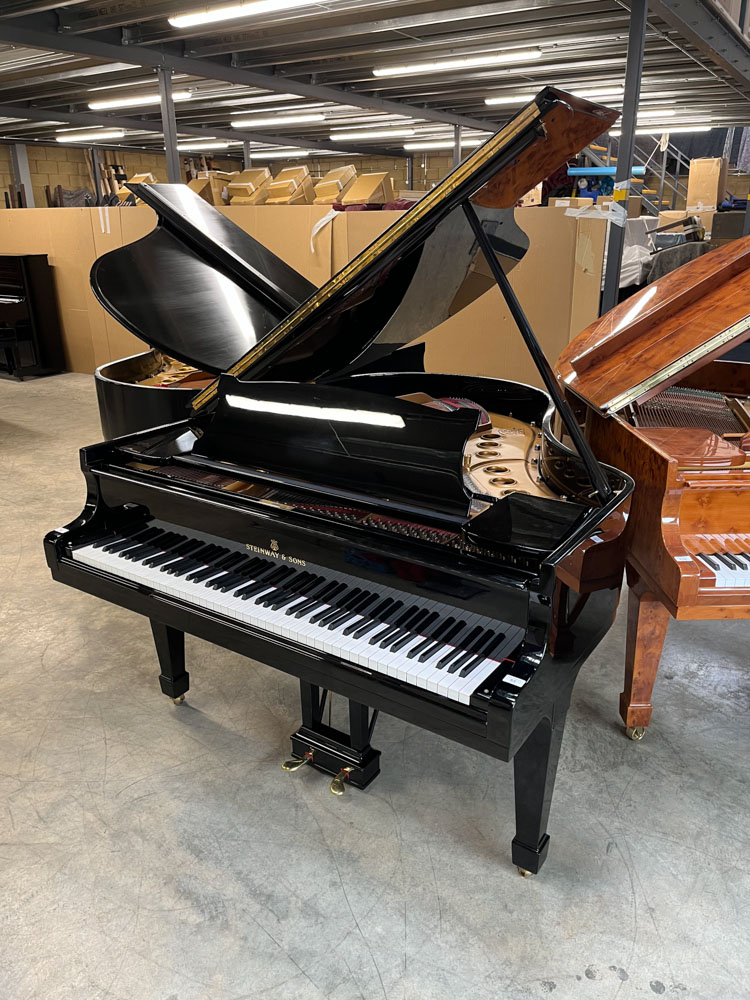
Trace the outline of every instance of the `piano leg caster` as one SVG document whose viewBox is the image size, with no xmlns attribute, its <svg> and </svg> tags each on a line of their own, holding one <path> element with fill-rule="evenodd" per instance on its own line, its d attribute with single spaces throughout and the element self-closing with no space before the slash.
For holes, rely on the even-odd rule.
<svg viewBox="0 0 750 1000">
<path fill-rule="evenodd" d="M 180 694 L 179 696 L 172 698 L 173 704 L 178 705 L 183 704 L 185 701 L 185 696 L 184 694 Z"/>
<path fill-rule="evenodd" d="M 517 869 L 520 876 L 526 878 L 530 877 L 534 875 L 534 873 L 528 870 L 521 867 L 518 867 Z"/>
<path fill-rule="evenodd" d="M 295 772 L 305 765 L 313 761 L 314 753 L 312 749 L 310 749 L 300 757 L 293 757 L 284 761 L 281 766 L 284 771 L 291 773 Z"/>
<path fill-rule="evenodd" d="M 646 733 L 646 727 L 626 727 L 625 732 L 626 737 L 633 741 L 639 741 L 643 739 Z"/>
<path fill-rule="evenodd" d="M 353 768 L 348 766 L 341 769 L 341 771 L 332 779 L 330 786 L 330 792 L 335 795 L 340 796 L 344 795 L 346 789 L 345 782 L 348 780 Z"/>
</svg>

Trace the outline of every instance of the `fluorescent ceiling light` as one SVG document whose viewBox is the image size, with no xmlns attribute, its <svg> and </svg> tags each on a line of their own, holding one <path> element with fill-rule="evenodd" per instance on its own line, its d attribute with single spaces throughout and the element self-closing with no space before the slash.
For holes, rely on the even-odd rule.
<svg viewBox="0 0 750 1000">
<path fill-rule="evenodd" d="M 325 115 L 318 113 L 313 114 L 304 114 L 283 116 L 283 115 L 265 118 L 264 117 L 248 119 L 244 119 L 230 122 L 233 128 L 240 128 L 264 126 L 282 126 L 288 124 L 301 124 L 325 121 Z"/>
<path fill-rule="evenodd" d="M 328 116 L 328 121 L 348 121 L 348 124 L 332 127 L 331 131 L 336 132 L 346 132 L 365 124 L 376 126 L 381 125 L 388 127 L 394 127 L 399 124 L 410 122 L 421 122 L 425 119 L 413 119 L 408 116 L 395 114 L 389 115 L 351 116 L 333 114 Z"/>
<path fill-rule="evenodd" d="M 622 87 L 605 87 L 597 89 L 579 90 L 570 91 L 576 96 L 584 98 L 623 97 L 624 91 Z M 485 104 L 489 106 L 512 105 L 518 105 L 525 104 L 533 100 L 536 94 L 521 94 L 523 95 L 493 97 L 485 99 Z"/>
<path fill-rule="evenodd" d="M 284 150 L 276 150 L 264 151 L 255 149 L 251 150 L 251 159 L 282 159 L 304 157 L 313 155 L 313 151 L 302 149 L 291 148 Z M 327 155 L 329 154 L 319 152 L 318 155 Z"/>
<path fill-rule="evenodd" d="M 230 143 L 227 141 L 199 141 L 198 142 L 178 143 L 176 147 L 178 151 L 209 151 L 215 149 L 224 149 L 229 147 Z"/>
<path fill-rule="evenodd" d="M 158 105 L 161 99 L 159 93 L 136 96 L 98 100 L 87 103 L 90 110 L 105 110 L 135 106 Z M 181 102 L 191 99 L 192 95 L 190 91 L 184 90 L 172 91 L 172 100 L 175 102 Z"/>
<path fill-rule="evenodd" d="M 139 68 L 136 64 L 132 64 L 124 62 L 113 62 L 75 70 L 75 76 L 78 77 L 124 71 Z"/>
<path fill-rule="evenodd" d="M 301 95 L 297 95 L 282 93 L 268 93 L 259 95 L 235 98 L 221 102 L 223 105 L 238 104 L 242 103 L 249 104 L 259 104 L 270 103 L 278 101 L 298 100 L 303 99 Z M 243 113 L 241 109 L 240 111 L 231 113 Z"/>
<path fill-rule="evenodd" d="M 182 28 L 192 27 L 234 19 L 257 16 L 269 13 L 281 12 L 309 6 L 319 6 L 318 0 L 246 0 L 248 1 L 225 6 L 209 8 L 179 15 L 174 15 L 168 18 L 170 24 L 175 27 Z"/>
<path fill-rule="evenodd" d="M 542 52 L 538 49 L 531 50 L 512 50 L 492 55 L 488 55 L 450 59 L 430 62 L 393 66 L 378 67 L 373 70 L 373 77 L 385 77 L 432 73 L 437 73 L 455 69 L 465 69 L 479 67 L 488 67 L 513 63 L 520 63 L 541 58 Z"/>
<path fill-rule="evenodd" d="M 113 129 L 111 130 L 103 130 L 91 132 L 77 133 L 67 133 L 64 135 L 56 135 L 56 142 L 89 141 L 97 142 L 101 140 L 121 138 L 125 135 L 125 131 L 121 129 Z"/>
<path fill-rule="evenodd" d="M 360 141 L 369 141 L 384 138 L 413 136 L 416 130 L 412 128 L 385 128 L 383 129 L 376 129 L 366 130 L 337 132 L 330 135 L 331 140 Z"/>
<path fill-rule="evenodd" d="M 408 151 L 430 150 L 453 149 L 455 143 L 451 140 L 440 141 L 436 140 L 426 140 L 404 144 L 404 149 Z M 487 140 L 481 139 L 473 139 L 461 140 L 461 147 L 477 147 Z"/>
<path fill-rule="evenodd" d="M 639 108 L 637 112 L 637 119 L 647 118 L 651 117 L 659 119 L 666 117 L 672 117 L 676 115 L 676 110 L 672 109 L 656 108 L 648 109 Z"/>
<path fill-rule="evenodd" d="M 678 133 L 705 132 L 710 131 L 713 126 L 709 125 L 674 125 L 666 124 L 662 126 L 653 126 L 636 128 L 635 134 L 640 135 L 653 135 L 665 133 L 671 134 Z M 611 130 L 608 134 L 614 137 L 621 136 L 621 130 L 617 130 Z"/>
</svg>

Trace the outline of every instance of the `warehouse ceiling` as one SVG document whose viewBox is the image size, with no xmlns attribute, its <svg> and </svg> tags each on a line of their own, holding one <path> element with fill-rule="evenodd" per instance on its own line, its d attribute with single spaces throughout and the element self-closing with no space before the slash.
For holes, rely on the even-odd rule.
<svg viewBox="0 0 750 1000">
<path fill-rule="evenodd" d="M 76 141 L 76 135 L 101 133 L 100 145 L 163 149 L 159 105 L 157 68 L 172 68 L 180 146 L 241 152 L 244 140 L 258 159 L 292 151 L 407 154 L 410 149 L 452 144 L 455 125 L 462 125 L 462 140 L 469 148 L 503 123 L 544 84 L 552 84 L 619 107 L 622 97 L 606 90 L 621 87 L 624 79 L 629 9 L 619 0 L 498 0 L 492 3 L 462 3 L 451 0 L 346 0 L 245 3 L 242 15 L 226 20 L 180 26 L 169 19 L 212 9 L 191 0 L 85 0 L 52 4 L 41 0 L 5 0 L 0 6 L 0 137 L 26 141 Z M 650 6 L 640 110 L 641 127 L 750 126 L 750 54 L 745 43 L 707 0 L 660 0 Z"/>
</svg>

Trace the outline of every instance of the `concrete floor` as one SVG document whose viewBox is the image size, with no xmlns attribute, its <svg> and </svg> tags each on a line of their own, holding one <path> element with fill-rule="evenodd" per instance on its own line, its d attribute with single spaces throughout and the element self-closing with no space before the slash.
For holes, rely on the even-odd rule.
<svg viewBox="0 0 750 1000">
<path fill-rule="evenodd" d="M 5 1000 L 460 1000 L 674 997 L 678 1000 L 739 1000 L 750 996 L 750 810 L 748 800 L 748 626 L 745 622 L 672 624 L 658 684 L 652 728 L 641 745 L 623 738 L 616 713 L 623 658 L 623 618 L 584 668 L 575 690 L 552 812 L 550 858 L 539 877 L 521 880 L 509 860 L 513 823 L 512 768 L 389 718 L 380 718 L 375 743 L 383 752 L 383 773 L 367 792 L 331 797 L 326 779 L 310 770 L 288 776 L 279 767 L 298 719 L 298 690 L 291 677 L 196 640 L 187 643 L 193 688 L 180 709 L 160 695 L 149 629 L 145 619 L 51 582 L 42 554 L 42 534 L 79 514 L 85 496 L 76 447 L 99 439 L 93 382 L 86 376 L 67 375 L 20 384 L 0 381 L 0 580 L 0 892 L 0 999 Z"/>
</svg>

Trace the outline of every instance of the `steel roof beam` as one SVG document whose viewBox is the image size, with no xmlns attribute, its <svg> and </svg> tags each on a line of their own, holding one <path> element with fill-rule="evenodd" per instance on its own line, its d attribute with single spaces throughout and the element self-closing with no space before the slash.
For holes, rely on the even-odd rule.
<svg viewBox="0 0 750 1000">
<path fill-rule="evenodd" d="M 486 121 L 433 109 L 427 110 L 416 106 L 387 100 L 368 94 L 352 94 L 345 90 L 272 75 L 209 60 L 190 59 L 168 50 L 157 50 L 135 45 L 124 46 L 117 44 L 115 38 L 108 40 L 93 36 L 72 35 L 56 31 L 56 19 L 54 14 L 25 18 L 0 20 L 0 41 L 37 48 L 58 50 L 110 61 L 124 61 L 155 68 L 170 68 L 174 71 L 281 93 L 293 93 L 299 96 L 416 117 L 429 117 L 433 120 L 475 128 L 493 130 L 493 126 Z"/>
<path fill-rule="evenodd" d="M 177 132 L 206 140 L 212 138 L 234 140 L 247 140 L 260 143 L 323 151 L 333 150 L 348 153 L 365 153 L 369 155 L 402 156 L 406 155 L 387 148 L 352 149 L 350 145 L 328 142 L 323 143 L 313 140 L 236 129 L 216 128 L 202 128 L 177 121 Z M 0 104 L 0 117 L 26 118 L 32 121 L 47 121 L 55 120 L 65 123 L 86 126 L 103 126 L 117 129 L 134 130 L 162 133 L 162 125 L 159 120 L 137 119 L 128 117 L 110 116 L 87 112 L 76 112 L 30 106 Z"/>
<path fill-rule="evenodd" d="M 702 55 L 707 56 L 736 80 L 747 86 L 750 81 L 750 48 L 737 29 L 731 28 L 721 15 L 717 7 L 699 0 L 649 0 L 649 10 L 679 32 L 680 36 L 694 46 Z"/>
</svg>

